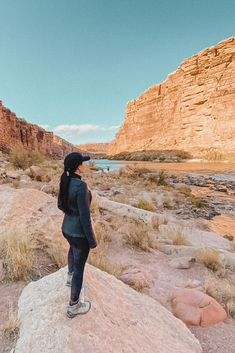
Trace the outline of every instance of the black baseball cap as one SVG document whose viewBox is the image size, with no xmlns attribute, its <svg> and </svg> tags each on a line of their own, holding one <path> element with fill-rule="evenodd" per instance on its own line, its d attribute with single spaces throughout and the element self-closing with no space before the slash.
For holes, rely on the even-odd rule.
<svg viewBox="0 0 235 353">
<path fill-rule="evenodd" d="M 90 160 L 90 156 L 86 155 L 82 155 L 81 153 L 77 152 L 74 152 L 67 154 L 64 160 L 64 167 L 65 171 L 68 171 L 75 172 L 78 166 L 82 164 L 84 162 Z"/>
</svg>

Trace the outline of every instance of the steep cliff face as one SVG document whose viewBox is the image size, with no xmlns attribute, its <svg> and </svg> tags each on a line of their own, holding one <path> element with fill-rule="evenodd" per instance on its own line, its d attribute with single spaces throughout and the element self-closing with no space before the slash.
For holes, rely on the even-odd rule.
<svg viewBox="0 0 235 353">
<path fill-rule="evenodd" d="M 64 140 L 56 136 L 51 132 L 47 132 L 42 128 L 34 124 L 27 123 L 24 119 L 17 118 L 17 116 L 8 109 L 4 107 L 0 100 L 0 150 L 5 152 L 9 152 L 12 147 L 19 145 L 35 150 L 39 151 L 44 154 L 54 157 L 61 158 L 65 155 L 77 149 L 76 147 Z"/>
<path fill-rule="evenodd" d="M 235 151 L 235 38 L 231 38 L 185 61 L 175 73 L 171 74 L 163 84 L 157 85 L 145 92 L 139 99 L 135 100 L 128 105 L 125 121 L 115 140 L 110 146 L 108 153 L 113 155 L 120 152 L 129 151 L 172 149 L 178 149 L 193 152 L 205 151 L 211 148 L 228 152 Z"/>
</svg>

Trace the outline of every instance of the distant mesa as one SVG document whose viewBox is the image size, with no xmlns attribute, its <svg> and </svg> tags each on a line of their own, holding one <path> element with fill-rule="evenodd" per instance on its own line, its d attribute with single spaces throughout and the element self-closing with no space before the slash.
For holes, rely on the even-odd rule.
<svg viewBox="0 0 235 353">
<path fill-rule="evenodd" d="M 10 110 L 3 106 L 2 101 L 0 101 L 0 150 L 4 152 L 9 153 L 11 148 L 17 145 L 32 149 L 40 152 L 46 155 L 56 158 L 63 158 L 67 154 L 73 151 L 77 151 L 78 150 L 75 146 L 50 132 L 47 131 L 37 125 L 28 123 L 25 119 L 18 118 L 15 113 L 11 112 Z"/>
<path fill-rule="evenodd" d="M 92 143 L 88 144 L 76 145 L 77 148 L 81 151 L 85 153 L 88 153 L 93 158 L 103 158 L 107 157 L 107 153 L 109 148 L 110 143 Z"/>
<path fill-rule="evenodd" d="M 166 81 L 151 88 L 127 106 L 126 118 L 115 140 L 109 145 L 108 154 L 113 155 L 125 152 L 165 150 L 179 150 L 189 152 L 193 154 L 206 151 L 212 148 L 220 152 L 235 152 L 235 36 L 188 59 L 182 63 L 176 72 L 168 76 Z"/>
</svg>

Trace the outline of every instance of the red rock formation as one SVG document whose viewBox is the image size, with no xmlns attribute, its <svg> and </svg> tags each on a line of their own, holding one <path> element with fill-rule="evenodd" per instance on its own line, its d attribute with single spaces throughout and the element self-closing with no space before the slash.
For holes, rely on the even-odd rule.
<svg viewBox="0 0 235 353">
<path fill-rule="evenodd" d="M 9 152 L 11 148 L 17 145 L 24 146 L 33 150 L 37 150 L 46 155 L 54 157 L 62 157 L 66 154 L 78 149 L 76 147 L 64 140 L 50 132 L 45 131 L 44 129 L 34 124 L 29 124 L 26 120 L 17 118 L 15 114 L 8 109 L 3 106 L 0 100 L 0 150 L 5 152 Z"/>
<path fill-rule="evenodd" d="M 189 151 L 193 153 L 213 148 L 222 152 L 235 152 L 235 37 L 218 44 L 215 48 L 210 48 L 184 62 L 175 73 L 171 74 L 165 82 L 155 86 L 144 93 L 139 99 L 135 100 L 128 105 L 125 121 L 115 140 L 110 146 L 108 153 L 113 155 L 124 151 L 157 150 L 168 149 Z"/>
<path fill-rule="evenodd" d="M 94 144 L 89 144 L 77 145 L 78 148 L 82 151 L 97 153 L 107 153 L 108 149 L 110 144 L 108 143 L 92 143 Z"/>
</svg>

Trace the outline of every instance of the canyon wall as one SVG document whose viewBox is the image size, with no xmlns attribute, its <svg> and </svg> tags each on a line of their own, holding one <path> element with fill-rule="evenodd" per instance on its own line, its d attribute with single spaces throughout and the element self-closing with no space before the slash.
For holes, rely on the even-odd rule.
<svg viewBox="0 0 235 353">
<path fill-rule="evenodd" d="M 157 150 L 171 149 L 188 151 L 194 153 L 215 149 L 222 152 L 235 152 L 235 38 L 230 38 L 214 47 L 206 50 L 182 63 L 176 72 L 170 75 L 164 83 L 157 85 L 147 91 L 139 98 L 128 104 L 125 121 L 116 138 L 110 145 L 108 152 L 111 155 L 126 151 Z"/>
<path fill-rule="evenodd" d="M 102 153 L 106 154 L 108 150 L 110 144 L 108 143 L 91 143 L 89 144 L 77 145 L 80 151 L 98 153 Z"/>
<path fill-rule="evenodd" d="M 48 132 L 42 128 L 34 124 L 29 124 L 26 120 L 18 118 L 15 113 L 12 112 L 4 106 L 0 100 L 0 150 L 8 153 L 12 147 L 17 146 L 15 145 L 23 146 L 30 149 L 39 151 L 44 154 L 53 157 L 58 158 L 62 158 L 68 153 L 79 150 L 75 146 L 71 144 L 59 137 L 54 135 L 52 132 Z"/>
</svg>

